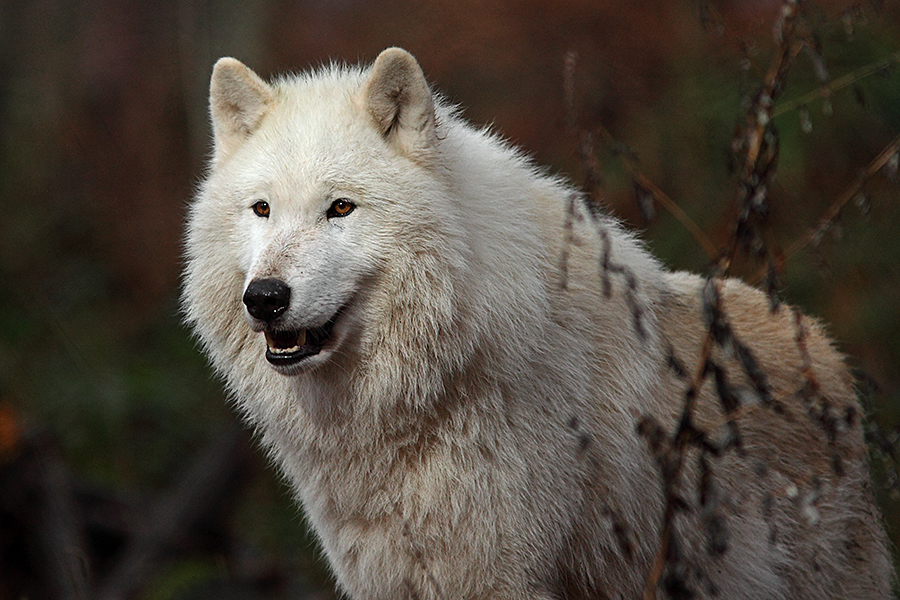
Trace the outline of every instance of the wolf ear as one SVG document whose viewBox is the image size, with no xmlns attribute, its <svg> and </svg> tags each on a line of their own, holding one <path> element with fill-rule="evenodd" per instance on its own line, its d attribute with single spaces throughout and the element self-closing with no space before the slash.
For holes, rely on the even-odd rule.
<svg viewBox="0 0 900 600">
<path fill-rule="evenodd" d="M 214 138 L 214 161 L 220 162 L 235 150 L 258 128 L 274 99 L 274 91 L 259 76 L 239 61 L 232 58 L 221 58 L 215 63 L 210 86 L 210 107 Z"/>
<path fill-rule="evenodd" d="M 413 56 L 401 48 L 390 48 L 383 51 L 377 58 L 363 87 L 363 98 L 365 105 L 383 136 L 399 145 L 402 150 L 414 157 L 424 157 L 433 146 L 436 137 L 434 103 L 433 96 L 419 65 Z"/>
</svg>

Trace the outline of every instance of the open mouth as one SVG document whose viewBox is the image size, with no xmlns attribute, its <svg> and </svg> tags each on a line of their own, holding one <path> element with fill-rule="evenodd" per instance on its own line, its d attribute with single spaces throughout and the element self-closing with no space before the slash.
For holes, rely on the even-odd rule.
<svg viewBox="0 0 900 600">
<path fill-rule="evenodd" d="M 265 338 L 267 343 L 266 358 L 273 366 L 287 367 L 300 363 L 305 359 L 319 353 L 330 338 L 335 324 L 342 311 L 340 309 L 325 325 L 316 328 L 297 330 L 265 330 Z"/>
</svg>

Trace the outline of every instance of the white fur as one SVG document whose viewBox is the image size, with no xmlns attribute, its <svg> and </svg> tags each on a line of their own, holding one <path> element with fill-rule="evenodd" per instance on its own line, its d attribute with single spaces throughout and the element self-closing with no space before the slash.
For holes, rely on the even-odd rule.
<svg viewBox="0 0 900 600">
<path fill-rule="evenodd" d="M 211 90 L 216 149 L 211 170 L 191 209 L 184 297 L 188 319 L 243 412 L 290 483 L 318 534 L 341 588 L 352 598 L 375 600 L 394 598 L 637 598 L 656 555 L 663 504 L 660 478 L 647 445 L 634 431 L 638 416 L 650 413 L 671 430 L 680 409 L 684 385 L 665 364 L 671 347 L 692 370 L 704 332 L 698 303 L 700 279 L 666 273 L 636 240 L 608 217 L 591 214 L 566 183 L 541 173 L 526 158 L 487 131 L 474 129 L 431 93 L 413 57 L 395 48 L 382 54 L 372 69 L 333 67 L 267 84 L 233 58 L 218 62 Z M 675 519 L 696 594 L 727 598 L 886 598 L 892 576 L 883 533 L 867 489 L 865 455 L 858 423 L 838 443 L 848 472 L 839 478 L 817 467 L 832 451 L 795 400 L 784 401 L 797 411 L 793 422 L 759 411 L 741 420 L 748 456 L 713 460 L 730 534 L 729 550 L 719 558 L 707 555 L 692 465 L 682 494 L 697 510 Z M 262 324 L 245 313 L 241 297 L 250 280 L 275 277 L 291 286 L 291 301 L 281 323 L 296 328 L 318 327 L 346 305 L 324 350 L 293 369 L 278 372 L 266 362 Z M 733 323 L 759 355 L 776 389 L 799 390 L 803 382 L 792 330 L 768 315 L 762 295 L 731 281 L 723 291 L 725 301 L 741 308 Z M 812 326 L 810 350 L 835 402 L 856 406 L 842 361 Z M 810 527 L 782 491 L 786 483 L 809 487 L 810 475 L 823 482 L 822 524 Z M 725 426 L 709 384 L 701 395 L 701 416 L 717 432 Z M 326 210 L 338 198 L 350 199 L 357 208 L 346 217 L 327 219 Z M 737 385 L 750 390 L 738 367 L 718 352 Z M 250 207 L 260 199 L 271 205 L 271 216 L 260 219 Z M 794 448 L 796 435 L 812 445 Z M 813 558 L 826 572 L 813 575 Z"/>
</svg>

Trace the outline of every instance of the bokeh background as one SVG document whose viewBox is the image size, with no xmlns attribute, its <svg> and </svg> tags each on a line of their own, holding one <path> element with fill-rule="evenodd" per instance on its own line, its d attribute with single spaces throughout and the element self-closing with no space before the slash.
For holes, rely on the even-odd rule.
<svg viewBox="0 0 900 600">
<path fill-rule="evenodd" d="M 639 207 L 628 159 L 678 203 L 716 245 L 725 243 L 734 219 L 735 180 L 728 168 L 732 136 L 771 59 L 778 1 L 610 0 L 498 1 L 230 0 L 0 0 L 0 599 L 93 598 L 185 599 L 190 598 L 332 598 L 334 588 L 299 511 L 232 411 L 178 315 L 181 239 L 187 203 L 204 170 L 211 143 L 206 101 L 209 72 L 218 56 L 236 56 L 266 77 L 338 61 L 371 61 L 384 46 L 400 45 L 417 55 L 429 79 L 477 123 L 489 123 L 548 167 L 581 183 L 586 179 L 580 133 L 601 126 L 620 142 L 614 148 L 598 139 L 592 157 L 601 180 L 594 182 L 612 212 L 636 227 L 667 266 L 702 271 L 710 261 L 695 237 L 661 205 L 648 223 Z M 860 387 L 872 414 L 876 489 L 895 541 L 900 540 L 900 519 L 891 451 L 900 417 L 900 188 L 892 161 L 871 178 L 824 236 L 812 236 L 812 228 L 870 162 L 900 134 L 900 10 L 896 1 L 804 3 L 831 81 L 849 78 L 825 98 L 815 93 L 823 80 L 812 59 L 799 56 L 788 77 L 783 102 L 812 93 L 808 101 L 777 116 L 781 159 L 771 192 L 773 237 L 781 248 L 808 241 L 787 259 L 781 296 L 824 320 L 860 375 Z M 565 56 L 575 56 L 573 106 L 567 107 L 564 87 Z M 747 260 L 735 265 L 736 272 L 754 281 L 758 268 Z"/>
</svg>

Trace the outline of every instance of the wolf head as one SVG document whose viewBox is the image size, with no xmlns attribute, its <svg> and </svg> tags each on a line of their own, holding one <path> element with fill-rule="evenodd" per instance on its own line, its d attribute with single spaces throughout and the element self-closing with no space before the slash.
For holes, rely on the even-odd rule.
<svg viewBox="0 0 900 600">
<path fill-rule="evenodd" d="M 187 315 L 218 369 L 237 391 L 242 379 L 259 381 L 263 367 L 274 377 L 337 370 L 344 374 L 379 371 L 378 380 L 423 397 L 422 387 L 439 388 L 445 367 L 469 352 L 478 335 L 463 316 L 479 308 L 470 297 L 461 306 L 459 288 L 472 264 L 463 213 L 439 152 L 442 120 L 452 120 L 452 111 L 436 102 L 417 62 L 402 49 L 384 50 L 370 69 L 332 66 L 315 73 L 266 82 L 237 60 L 224 57 L 215 66 L 209 91 L 214 141 L 210 172 L 193 203 L 188 227 L 184 295 Z"/>
</svg>

